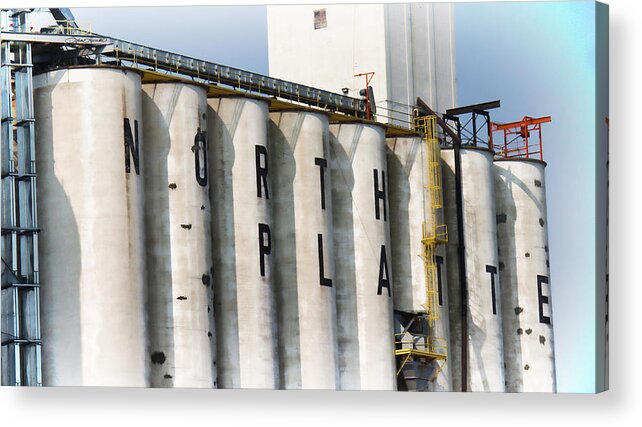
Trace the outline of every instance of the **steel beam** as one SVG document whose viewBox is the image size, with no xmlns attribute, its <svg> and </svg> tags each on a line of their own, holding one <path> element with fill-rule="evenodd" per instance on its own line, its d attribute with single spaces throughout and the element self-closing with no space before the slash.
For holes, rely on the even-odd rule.
<svg viewBox="0 0 642 427">
<path fill-rule="evenodd" d="M 500 100 L 493 101 L 477 104 L 450 109 L 446 111 L 446 115 L 455 116 L 473 112 L 486 111 L 491 109 L 500 108 Z"/>
<path fill-rule="evenodd" d="M 2 41 L 15 42 L 35 43 L 50 44 L 73 45 L 83 45 L 102 46 L 107 45 L 110 43 L 109 39 L 104 37 L 86 34 L 53 34 L 31 33 L 10 32 L 3 31 L 1 35 Z"/>
</svg>

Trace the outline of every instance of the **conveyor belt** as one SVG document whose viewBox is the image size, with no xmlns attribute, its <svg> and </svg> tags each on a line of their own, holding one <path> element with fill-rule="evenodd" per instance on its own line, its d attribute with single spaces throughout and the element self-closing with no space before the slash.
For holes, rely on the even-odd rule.
<svg viewBox="0 0 642 427">
<path fill-rule="evenodd" d="M 333 111 L 337 111 L 356 116 L 364 116 L 366 109 L 365 100 L 358 99 L 291 82 L 286 81 L 243 70 L 141 45 L 105 36 L 94 34 L 98 38 L 107 39 L 110 45 L 105 48 L 102 53 L 107 56 L 146 65 L 153 68 L 173 72 L 180 75 L 199 78 L 214 84 L 221 84 L 261 94 L 274 96 Z"/>
</svg>

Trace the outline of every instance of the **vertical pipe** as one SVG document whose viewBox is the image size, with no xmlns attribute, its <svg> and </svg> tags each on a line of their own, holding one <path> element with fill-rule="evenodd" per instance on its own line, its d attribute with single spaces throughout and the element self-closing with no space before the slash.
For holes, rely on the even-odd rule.
<svg viewBox="0 0 642 427">
<path fill-rule="evenodd" d="M 523 125 L 524 136 L 526 145 L 526 157 L 528 160 L 529 156 L 529 131 L 528 126 L 525 122 Z"/>
<path fill-rule="evenodd" d="M 457 133 L 459 138 L 453 140 L 455 164 L 455 190 L 456 196 L 457 216 L 459 263 L 460 290 L 462 307 L 461 349 L 461 371 L 462 375 L 461 388 L 462 393 L 468 391 L 468 380 L 467 376 L 468 370 L 468 294 L 466 268 L 464 220 L 463 207 L 462 181 L 461 154 L 461 149 L 460 145 L 461 131 L 460 123 L 457 121 Z"/>
<path fill-rule="evenodd" d="M 14 333 L 16 337 L 21 337 L 20 324 L 19 320 L 21 313 L 19 299 L 19 288 L 13 288 L 14 322 Z M 15 373 L 16 385 L 19 386 L 23 384 L 22 377 L 22 349 L 20 343 L 14 343 L 15 349 Z"/>
<path fill-rule="evenodd" d="M 473 137 L 473 146 L 477 147 L 477 114 L 478 116 L 477 112 L 473 111 L 472 114 Z"/>
</svg>

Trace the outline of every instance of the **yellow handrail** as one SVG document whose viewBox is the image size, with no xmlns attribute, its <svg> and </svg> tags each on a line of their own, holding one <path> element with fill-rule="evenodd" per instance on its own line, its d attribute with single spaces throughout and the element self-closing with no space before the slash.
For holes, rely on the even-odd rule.
<svg viewBox="0 0 642 427">
<path fill-rule="evenodd" d="M 91 30 L 91 25 L 89 25 L 89 29 L 79 28 L 77 21 L 73 20 L 57 20 L 58 27 L 62 30 L 63 35 L 91 35 L 93 34 Z"/>
<path fill-rule="evenodd" d="M 430 324 L 441 317 L 438 305 L 439 301 L 439 293 L 437 263 L 437 245 L 446 243 L 448 239 L 447 225 L 439 223 L 439 213 L 443 208 L 440 151 L 435 116 L 425 116 L 415 118 L 415 128 L 424 136 L 426 152 L 426 187 L 430 210 L 430 218 L 422 224 L 422 239 L 423 251 L 421 255 L 424 260 L 426 289 L 426 300 L 424 305 Z"/>
<path fill-rule="evenodd" d="M 395 334 L 395 346 L 397 354 L 407 353 L 409 349 L 410 351 L 428 353 L 436 357 L 442 356 L 447 357 L 447 339 L 422 334 L 418 334 L 405 332 Z"/>
</svg>

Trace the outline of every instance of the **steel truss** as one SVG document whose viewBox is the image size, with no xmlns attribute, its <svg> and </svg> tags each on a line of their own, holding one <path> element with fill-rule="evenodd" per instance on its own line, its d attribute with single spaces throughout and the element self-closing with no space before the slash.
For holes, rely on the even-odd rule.
<svg viewBox="0 0 642 427">
<path fill-rule="evenodd" d="M 27 42 L 17 42 L 2 39 L 0 46 L 1 52 L 1 83 L 2 87 L 1 128 L 2 213 L 1 220 L 2 258 L 1 299 L 2 311 L 1 332 L 2 364 L 1 385 L 28 386 L 42 386 L 39 303 L 38 234 L 36 196 L 36 178 L 31 44 Z M 27 32 L 29 25 L 29 10 L 2 11 L 3 22 L 11 21 L 16 32 Z"/>
</svg>

